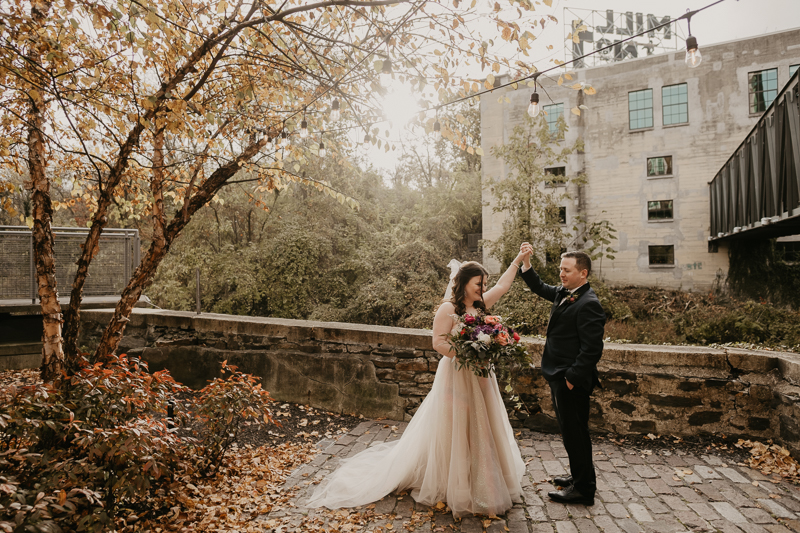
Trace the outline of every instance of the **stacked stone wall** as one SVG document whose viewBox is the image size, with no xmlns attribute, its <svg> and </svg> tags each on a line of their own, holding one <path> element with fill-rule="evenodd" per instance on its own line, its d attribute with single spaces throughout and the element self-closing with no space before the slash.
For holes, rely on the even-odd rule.
<svg viewBox="0 0 800 533">
<path fill-rule="evenodd" d="M 440 356 L 431 349 L 431 331 L 372 326 L 136 309 L 127 326 L 120 351 L 140 357 L 155 371 L 166 367 L 178 381 L 197 389 L 219 375 L 222 360 L 262 378 L 263 386 L 278 400 L 302 403 L 337 412 L 360 414 L 366 417 L 409 420 L 431 388 Z M 599 368 L 603 388 L 594 391 L 591 423 L 595 431 L 685 436 L 702 433 L 778 440 L 800 457 L 800 358 L 797 354 L 697 347 L 607 344 Z M 514 375 L 514 385 L 531 415 L 510 411 L 513 425 L 557 432 L 548 385 L 536 367 Z M 110 311 L 84 311 L 82 341 L 89 346 L 96 342 L 111 315 Z M 542 339 L 525 339 L 537 368 L 544 348 Z"/>
</svg>

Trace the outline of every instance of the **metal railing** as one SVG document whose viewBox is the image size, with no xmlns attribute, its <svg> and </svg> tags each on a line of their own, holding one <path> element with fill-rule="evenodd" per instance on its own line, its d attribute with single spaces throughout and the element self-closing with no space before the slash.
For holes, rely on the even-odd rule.
<svg viewBox="0 0 800 533">
<path fill-rule="evenodd" d="M 710 184 L 710 230 L 709 242 L 734 237 L 762 237 L 767 238 L 800 233 L 800 70 L 791 78 L 742 143 L 717 174 Z"/>
<path fill-rule="evenodd" d="M 98 253 L 91 262 L 83 292 L 84 296 L 119 296 L 127 284 L 140 260 L 140 240 L 138 230 L 130 229 L 106 228 L 101 234 Z M 9 300 L 30 298 L 33 304 L 38 300 L 36 274 L 33 250 L 33 239 L 31 230 L 24 226 L 0 226 L 0 300 Z M 80 256 L 88 231 L 83 228 L 53 227 L 57 285 L 61 297 L 69 294 L 77 269 L 76 263 Z"/>
</svg>

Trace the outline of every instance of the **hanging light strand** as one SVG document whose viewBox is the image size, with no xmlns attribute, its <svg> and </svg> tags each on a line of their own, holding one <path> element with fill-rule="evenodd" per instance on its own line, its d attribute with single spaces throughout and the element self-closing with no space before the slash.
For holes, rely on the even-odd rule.
<svg viewBox="0 0 800 533">
<path fill-rule="evenodd" d="M 696 67 L 702 59 L 695 36 L 691 35 L 690 20 L 693 15 L 710 8 L 725 0 L 716 0 L 708 5 L 653 27 L 577 57 L 563 63 L 512 81 L 437 105 L 421 110 L 421 113 L 433 111 L 464 101 L 479 97 L 485 94 L 532 79 L 535 87 L 528 109 L 530 115 L 531 108 L 538 99 L 537 85 L 537 78 L 541 75 L 580 61 L 593 55 L 604 52 L 618 45 L 686 19 L 689 24 L 689 35 L 686 40 L 687 48 L 687 66 Z M 331 103 L 330 117 L 331 121 L 338 121 L 341 116 L 339 98 L 334 98 Z M 340 128 L 332 131 L 345 131 L 367 127 L 383 122 L 383 120 L 377 120 L 367 124 L 361 123 L 356 126 Z M 332 90 L 339 83 L 337 82 L 324 90 L 308 104 L 313 103 Z M 280 144 L 283 148 L 289 144 L 288 135 L 285 130 L 280 133 Z M 372 54 L 368 54 L 352 68 L 340 78 L 346 77 Z M 696 59 L 689 66 L 689 52 L 694 52 Z M 406 14 L 406 20 L 415 14 L 419 8 Z M 370 141 L 369 132 L 365 137 L 365 143 Z M 403 24 L 398 24 L 392 32 L 393 34 Z M 386 70 L 392 69 L 390 59 L 389 64 Z M 299 110 L 288 118 L 300 113 Z"/>
</svg>

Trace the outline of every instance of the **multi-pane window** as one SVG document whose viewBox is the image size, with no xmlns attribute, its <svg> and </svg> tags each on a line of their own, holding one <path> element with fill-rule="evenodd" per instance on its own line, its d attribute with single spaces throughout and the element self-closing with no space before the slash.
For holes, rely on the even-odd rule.
<svg viewBox="0 0 800 533">
<path fill-rule="evenodd" d="M 789 70 L 789 74 L 791 78 L 797 70 L 800 66 L 800 64 L 795 64 L 797 65 L 790 65 Z"/>
<path fill-rule="evenodd" d="M 673 200 L 658 200 L 656 201 L 648 201 L 648 220 L 652 221 L 667 220 L 673 219 Z"/>
<path fill-rule="evenodd" d="M 768 69 L 765 70 L 748 73 L 749 102 L 749 110 L 751 114 L 764 112 L 771 104 L 776 97 L 778 92 L 777 69 Z"/>
<path fill-rule="evenodd" d="M 629 126 L 631 130 L 653 127 L 653 108 L 652 89 L 644 89 L 644 90 L 629 92 Z"/>
<path fill-rule="evenodd" d="M 564 113 L 562 102 L 557 104 L 547 105 L 543 106 L 543 109 L 548 126 L 549 132 L 554 138 L 560 136 L 558 123 L 559 119 Z"/>
<path fill-rule="evenodd" d="M 647 176 L 650 177 L 667 176 L 672 175 L 672 156 L 660 156 L 660 157 L 647 158 Z"/>
<path fill-rule="evenodd" d="M 544 168 L 545 174 L 545 186 L 548 187 L 562 186 L 566 184 L 566 179 L 565 166 L 559 167 Z"/>
<path fill-rule="evenodd" d="M 565 225 L 567 220 L 566 213 L 566 206 L 551 206 L 546 209 L 546 219 L 549 224 L 554 224 Z"/>
<path fill-rule="evenodd" d="M 649 258 L 649 265 L 674 265 L 674 245 L 652 245 L 648 246 Z"/>
<path fill-rule="evenodd" d="M 662 87 L 662 99 L 663 121 L 663 125 L 681 124 L 688 123 L 688 99 L 687 84 L 683 83 L 675 85 Z"/>
</svg>

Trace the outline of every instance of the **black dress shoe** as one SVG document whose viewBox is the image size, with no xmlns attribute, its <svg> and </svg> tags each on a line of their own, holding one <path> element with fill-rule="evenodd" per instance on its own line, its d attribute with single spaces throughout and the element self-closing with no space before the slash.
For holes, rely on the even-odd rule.
<svg viewBox="0 0 800 533">
<path fill-rule="evenodd" d="M 553 482 L 556 486 L 565 488 L 573 485 L 573 478 L 571 474 L 567 476 L 557 477 L 553 478 Z"/>
<path fill-rule="evenodd" d="M 594 505 L 594 495 L 586 496 L 574 488 L 574 486 L 571 486 L 559 491 L 552 491 L 548 493 L 549 498 L 556 502 L 570 504 L 581 504 L 589 506 Z"/>
</svg>

